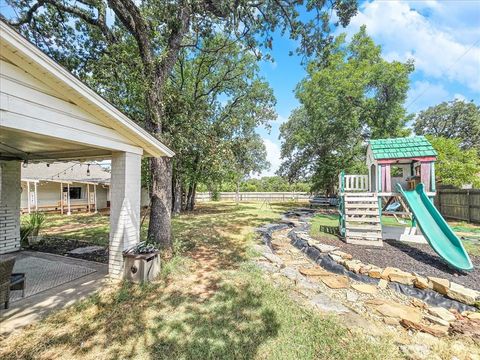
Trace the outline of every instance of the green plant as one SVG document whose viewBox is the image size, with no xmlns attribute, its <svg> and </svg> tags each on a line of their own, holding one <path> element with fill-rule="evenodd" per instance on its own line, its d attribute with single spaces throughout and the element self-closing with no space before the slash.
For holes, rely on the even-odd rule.
<svg viewBox="0 0 480 360">
<path fill-rule="evenodd" d="M 31 230 L 29 236 L 38 236 L 38 235 L 46 220 L 45 214 L 40 212 L 35 212 L 31 214 L 30 214 L 28 218 L 27 219 L 27 223 Z"/>
</svg>

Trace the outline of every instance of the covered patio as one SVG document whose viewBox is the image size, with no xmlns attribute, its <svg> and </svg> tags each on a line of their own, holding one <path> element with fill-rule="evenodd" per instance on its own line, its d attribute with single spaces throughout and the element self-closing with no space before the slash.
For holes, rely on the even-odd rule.
<svg viewBox="0 0 480 360">
<path fill-rule="evenodd" d="M 111 160 L 109 257 L 108 272 L 110 277 L 120 279 L 123 274 L 123 251 L 140 241 L 141 160 L 143 156 L 149 157 L 174 156 L 173 152 L 83 83 L 0 20 L 1 53 L 0 58 L 1 79 L 0 94 L 0 255 L 20 251 L 21 166 L 25 164 L 37 162 Z"/>
</svg>

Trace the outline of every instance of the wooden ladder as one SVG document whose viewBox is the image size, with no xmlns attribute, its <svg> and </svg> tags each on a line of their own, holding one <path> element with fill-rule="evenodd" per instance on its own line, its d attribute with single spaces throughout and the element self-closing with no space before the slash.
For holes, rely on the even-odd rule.
<svg viewBox="0 0 480 360">
<path fill-rule="evenodd" d="M 345 239 L 347 243 L 363 245 L 378 246 L 383 246 L 381 221 L 379 213 L 377 194 L 364 192 L 361 193 L 355 192 L 344 193 L 345 219 Z"/>
</svg>

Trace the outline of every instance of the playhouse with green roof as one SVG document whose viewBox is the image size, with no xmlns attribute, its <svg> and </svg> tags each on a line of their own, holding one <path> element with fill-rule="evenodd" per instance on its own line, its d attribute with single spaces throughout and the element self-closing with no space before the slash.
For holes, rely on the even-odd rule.
<svg viewBox="0 0 480 360">
<path fill-rule="evenodd" d="M 429 243 L 436 252 L 450 265 L 461 270 L 472 270 L 473 266 L 461 242 L 435 207 L 432 199 L 436 195 L 435 182 L 435 164 L 437 153 L 428 140 L 422 136 L 372 140 L 367 144 L 366 161 L 369 175 L 348 175 L 343 172 L 339 175 L 339 211 L 340 217 L 339 232 L 347 243 L 375 246 L 383 246 L 383 239 Z M 381 219 L 384 214 L 393 215 L 400 223 L 407 224 L 402 220 L 398 220 L 397 216 L 410 216 L 412 227 L 405 226 L 400 233 L 383 228 Z"/>
</svg>

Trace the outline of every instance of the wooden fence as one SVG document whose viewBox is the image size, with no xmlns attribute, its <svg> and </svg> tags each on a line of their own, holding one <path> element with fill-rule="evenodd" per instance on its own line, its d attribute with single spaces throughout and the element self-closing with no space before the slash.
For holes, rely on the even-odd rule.
<svg viewBox="0 0 480 360">
<path fill-rule="evenodd" d="M 475 223 L 480 223 L 480 189 L 442 189 L 438 190 L 435 199 L 435 205 L 442 215 L 447 218 Z"/>
<path fill-rule="evenodd" d="M 239 200 L 242 202 L 251 202 L 268 201 L 272 202 L 295 201 L 308 201 L 312 197 L 309 193 L 289 192 L 239 192 Z M 219 192 L 219 201 L 236 201 L 236 192 Z M 195 198 L 197 202 L 204 202 L 212 200 L 212 194 L 208 192 L 203 193 L 197 193 Z"/>
</svg>

